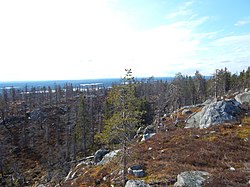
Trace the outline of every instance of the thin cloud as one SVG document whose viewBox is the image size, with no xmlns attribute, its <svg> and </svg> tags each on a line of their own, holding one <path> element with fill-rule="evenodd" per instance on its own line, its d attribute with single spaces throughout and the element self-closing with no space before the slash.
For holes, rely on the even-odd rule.
<svg viewBox="0 0 250 187">
<path fill-rule="evenodd" d="M 171 19 L 176 18 L 180 16 L 186 16 L 190 15 L 188 16 L 192 15 L 192 10 L 184 9 L 183 10 L 179 10 L 175 12 L 171 13 L 166 16 L 166 19 Z"/>
<path fill-rule="evenodd" d="M 237 35 L 234 35 L 223 37 L 213 40 L 209 43 L 203 47 L 207 49 L 204 51 L 200 51 L 199 55 L 197 56 L 197 60 L 204 62 L 204 60 L 207 64 L 202 65 L 201 67 L 203 71 L 207 74 L 217 68 L 222 68 L 226 67 L 233 72 L 243 70 L 241 69 L 245 69 L 249 66 L 250 58 L 250 34 L 241 34 Z"/>
<path fill-rule="evenodd" d="M 250 32 L 249 34 L 235 35 L 223 37 L 216 40 L 214 42 L 215 45 L 223 46 L 226 45 L 231 47 L 233 46 L 239 48 L 240 46 L 249 48 L 250 46 Z"/>
<path fill-rule="evenodd" d="M 193 17 L 195 15 L 192 10 L 191 7 L 191 6 L 193 3 L 193 1 L 189 1 L 185 2 L 182 4 L 181 5 L 175 12 L 169 13 L 170 14 L 166 15 L 166 19 L 172 19 L 176 18 L 190 16 L 188 17 Z"/>
<path fill-rule="evenodd" d="M 221 61 L 220 63 L 225 64 L 231 63 L 231 61 L 229 60 L 223 60 L 225 61 Z"/>
<path fill-rule="evenodd" d="M 209 16 L 204 16 L 199 18 L 198 18 L 190 20 L 191 21 L 185 21 L 182 23 L 188 27 L 189 27 L 193 28 L 191 27 L 195 28 L 203 24 L 209 20 Z"/>
<path fill-rule="evenodd" d="M 244 26 L 250 24 L 250 17 L 246 18 L 245 18 L 237 21 L 234 25 L 237 26 Z"/>
</svg>

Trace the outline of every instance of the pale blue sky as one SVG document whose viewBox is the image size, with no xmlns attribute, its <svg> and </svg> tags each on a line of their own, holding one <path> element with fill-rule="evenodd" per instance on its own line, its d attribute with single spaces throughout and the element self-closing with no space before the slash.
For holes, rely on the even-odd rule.
<svg viewBox="0 0 250 187">
<path fill-rule="evenodd" d="M 9 0 L 0 2 L 0 60 L 1 66 L 0 81 L 19 80 L 31 80 L 105 78 L 122 77 L 125 68 L 132 68 L 135 76 L 172 76 L 179 72 L 192 75 L 197 70 L 206 75 L 211 75 L 218 68 L 227 68 L 234 73 L 250 67 L 250 0 L 133 0 L 53 0 L 45 0 L 41 1 L 33 0 Z"/>
</svg>

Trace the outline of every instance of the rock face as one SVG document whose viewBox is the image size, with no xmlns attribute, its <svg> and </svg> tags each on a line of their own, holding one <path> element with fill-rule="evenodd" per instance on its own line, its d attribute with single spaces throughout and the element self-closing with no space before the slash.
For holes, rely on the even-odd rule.
<svg viewBox="0 0 250 187">
<path fill-rule="evenodd" d="M 244 104 L 242 103 L 246 104 L 250 104 L 250 92 L 245 92 L 240 94 L 239 94 L 235 96 L 236 102 L 237 100 L 240 104 Z"/>
<path fill-rule="evenodd" d="M 206 179 L 208 179 L 210 175 L 209 173 L 202 171 L 186 171 L 188 172 L 183 172 L 177 176 L 177 181 L 174 185 L 174 187 L 201 187 Z"/>
<path fill-rule="evenodd" d="M 143 182 L 145 181 L 139 180 L 128 180 L 126 183 L 125 187 L 150 187 L 150 185 L 145 183 Z"/>
<path fill-rule="evenodd" d="M 236 122 L 237 120 L 238 115 L 241 113 L 241 109 L 239 107 L 240 104 L 235 100 L 226 100 L 228 101 L 221 100 L 223 101 L 214 102 L 206 106 L 199 112 L 190 117 L 186 122 L 186 128 L 193 128 L 191 127 L 200 128 L 206 128 L 212 125 L 214 125 L 226 122 Z"/>
<path fill-rule="evenodd" d="M 120 150 L 116 150 L 112 151 L 106 154 L 98 164 L 98 165 L 102 165 L 107 163 L 111 160 L 118 154 Z"/>
<path fill-rule="evenodd" d="M 216 101 L 213 99 L 207 99 L 206 101 L 201 104 L 204 106 L 205 106 L 209 105 L 214 102 Z"/>
<path fill-rule="evenodd" d="M 97 151 L 96 152 L 94 155 L 94 161 L 93 159 L 94 163 L 96 163 L 100 162 L 107 153 L 109 153 L 109 151 L 104 149 L 101 149 Z"/>
</svg>

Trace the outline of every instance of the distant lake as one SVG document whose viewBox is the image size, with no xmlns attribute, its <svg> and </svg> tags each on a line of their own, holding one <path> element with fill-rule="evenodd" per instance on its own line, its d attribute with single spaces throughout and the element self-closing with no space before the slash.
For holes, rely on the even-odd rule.
<svg viewBox="0 0 250 187">
<path fill-rule="evenodd" d="M 72 84 L 74 88 L 80 86 L 80 84 L 87 84 L 100 83 L 104 85 L 104 87 L 111 87 L 113 83 L 114 84 L 118 84 L 122 81 L 121 80 L 120 78 L 111 78 L 107 79 L 95 79 L 75 80 L 58 80 L 38 81 L 14 81 L 4 82 L 0 82 L 0 89 L 4 89 L 2 88 L 9 89 L 13 88 L 20 89 L 24 89 L 27 84 L 27 86 L 28 90 L 34 87 L 40 89 L 38 88 L 47 87 L 49 86 L 53 89 L 55 85 L 60 85 L 62 88 L 66 83 L 71 84 Z M 154 80 L 170 81 L 173 78 L 169 77 L 154 77 Z M 140 81 L 148 78 L 136 78 L 136 80 Z"/>
</svg>

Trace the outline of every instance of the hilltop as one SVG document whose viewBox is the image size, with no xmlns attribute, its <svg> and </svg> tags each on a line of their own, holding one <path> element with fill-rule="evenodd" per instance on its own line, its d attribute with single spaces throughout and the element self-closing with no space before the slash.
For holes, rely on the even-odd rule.
<svg viewBox="0 0 250 187">
<path fill-rule="evenodd" d="M 130 187 L 134 183 L 155 186 L 180 185 L 180 180 L 187 175 L 200 179 L 200 183 L 209 186 L 210 184 L 217 185 L 246 186 L 249 181 L 249 95 L 248 90 L 250 79 L 250 68 L 239 75 L 232 75 L 227 69 L 218 71 L 216 75 L 207 80 L 197 70 L 194 77 L 179 74 L 170 82 L 156 80 L 152 77 L 139 82 L 134 80 L 131 70 L 127 70 L 126 81 L 106 89 L 95 84 L 88 85 L 85 89 L 75 89 L 73 84 L 56 85 L 53 89 L 49 86 L 27 88 L 21 89 L 15 88 L 3 89 L 0 95 L 0 185 L 5 186 L 93 186 L 121 185 L 126 179 L 131 179 L 128 183 Z M 128 171 L 128 176 L 122 175 L 124 171 Z M 121 169 L 125 162 L 125 169 Z"/>
</svg>

